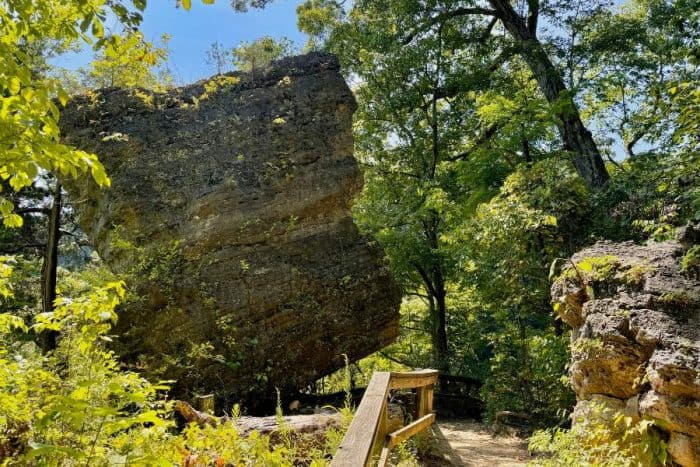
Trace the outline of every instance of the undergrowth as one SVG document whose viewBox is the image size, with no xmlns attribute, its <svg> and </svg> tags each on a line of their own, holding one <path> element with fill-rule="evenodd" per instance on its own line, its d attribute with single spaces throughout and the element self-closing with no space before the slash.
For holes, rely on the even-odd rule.
<svg viewBox="0 0 700 467">
<path fill-rule="evenodd" d="M 591 415 L 579 420 L 569 430 L 557 428 L 535 432 L 529 441 L 529 450 L 541 454 L 540 458 L 530 464 L 534 466 L 555 467 L 565 465 L 572 467 L 596 466 L 609 467 L 663 466 L 671 464 L 666 444 L 651 420 L 635 420 L 622 413 L 606 411 L 601 407 L 594 407 Z"/>
<path fill-rule="evenodd" d="M 140 465 L 222 466 L 231 465 L 290 465 L 317 466 L 326 465 L 340 443 L 353 414 L 349 397 L 341 410 L 341 426 L 318 434 L 300 434 L 292 431 L 286 424 L 278 407 L 278 430 L 269 436 L 254 431 L 246 436 L 239 433 L 234 423 L 239 411 L 234 410 L 233 422 L 222 423 L 215 427 L 191 424 L 179 433 L 172 417 L 173 403 L 166 398 L 169 382 L 152 383 L 135 373 L 122 369 L 115 354 L 107 348 L 110 330 L 117 317 L 114 308 L 125 295 L 124 284 L 117 281 L 95 284 L 95 278 L 104 279 L 104 275 L 89 271 L 79 276 L 65 278 L 54 312 L 36 314 L 33 319 L 0 312 L 0 466 L 27 465 L 67 466 Z M 12 299 L 15 287 L 13 281 L 14 258 L 4 257 L 0 259 L 0 300 L 3 306 Z M 31 337 L 48 331 L 58 332 L 57 347 L 48 353 L 42 353 Z"/>
</svg>

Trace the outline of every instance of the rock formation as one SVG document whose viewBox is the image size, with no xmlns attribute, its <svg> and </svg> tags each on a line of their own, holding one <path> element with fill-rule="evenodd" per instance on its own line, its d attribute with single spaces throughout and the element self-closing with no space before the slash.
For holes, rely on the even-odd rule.
<svg viewBox="0 0 700 467">
<path fill-rule="evenodd" d="M 274 399 L 276 386 L 283 391 L 301 388 L 343 365 L 343 353 L 356 360 L 392 342 L 397 334 L 400 293 L 382 263 L 383 254 L 376 243 L 360 235 L 348 210 L 362 186 L 362 175 L 353 156 L 352 115 L 356 107 L 353 95 L 340 74 L 336 58 L 317 53 L 282 60 L 251 74 L 229 74 L 161 94 L 137 90 L 108 89 L 74 99 L 62 113 L 61 124 L 66 143 L 97 153 L 111 178 L 111 189 L 99 190 L 93 182 L 73 182 L 68 185 L 82 224 L 102 258 L 118 273 L 129 273 L 132 296 L 120 312 L 118 349 L 126 359 L 154 375 L 178 380 L 173 390 L 178 397 L 214 392 L 225 410 L 236 400 L 255 406 L 257 397 Z"/>
<path fill-rule="evenodd" d="M 590 415 L 592 406 L 599 405 L 637 419 L 651 419 L 668 437 L 669 451 L 674 461 L 683 466 L 700 466 L 700 282 L 697 275 L 698 249 L 688 250 L 698 232 L 689 227 L 684 230 L 682 241 L 671 241 L 643 246 L 629 242 L 619 244 L 600 242 L 576 254 L 552 288 L 552 296 L 559 315 L 572 327 L 572 362 L 569 375 L 578 399 L 573 419 Z"/>
</svg>

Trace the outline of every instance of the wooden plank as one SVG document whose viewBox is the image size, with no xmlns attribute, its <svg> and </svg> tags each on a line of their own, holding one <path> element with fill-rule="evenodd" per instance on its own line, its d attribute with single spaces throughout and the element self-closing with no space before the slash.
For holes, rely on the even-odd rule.
<svg viewBox="0 0 700 467">
<path fill-rule="evenodd" d="M 389 441 L 389 448 L 392 448 L 416 434 L 424 430 L 434 423 L 436 414 L 432 413 L 422 417 L 410 424 L 388 435 Z"/>
<path fill-rule="evenodd" d="M 387 440 L 384 445 L 383 447 L 376 467 L 384 467 L 388 464 L 390 453 L 391 455 L 391 448 L 389 444 L 389 440 L 387 437 Z"/>
<path fill-rule="evenodd" d="M 422 417 L 433 412 L 432 406 L 433 400 L 433 393 L 434 385 L 429 385 L 424 387 L 418 388 L 416 392 L 416 404 L 415 417 L 418 418 Z"/>
<path fill-rule="evenodd" d="M 404 389 L 421 387 L 436 384 L 439 372 L 436 370 L 420 370 L 420 371 L 404 373 L 396 372 L 391 372 L 391 378 L 390 389 Z"/>
<path fill-rule="evenodd" d="M 353 419 L 332 461 L 330 466 L 341 467 L 363 467 L 369 465 L 373 451 L 377 446 L 379 430 L 381 426 L 386 426 L 381 417 L 386 417 L 386 404 L 391 376 L 390 372 L 375 372 L 372 377 Z M 381 442 L 384 442 L 385 433 L 381 433 Z"/>
</svg>

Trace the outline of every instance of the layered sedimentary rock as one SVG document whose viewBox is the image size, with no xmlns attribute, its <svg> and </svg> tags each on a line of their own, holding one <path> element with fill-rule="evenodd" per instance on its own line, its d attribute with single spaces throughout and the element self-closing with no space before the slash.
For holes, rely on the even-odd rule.
<svg viewBox="0 0 700 467">
<path fill-rule="evenodd" d="M 578 400 L 573 420 L 590 416 L 595 407 L 622 413 L 635 419 L 651 419 L 666 434 L 670 453 L 676 463 L 685 466 L 700 466 L 700 285 L 697 272 L 698 250 L 689 251 L 693 244 L 697 243 L 698 231 L 689 227 L 683 230 L 681 241 L 671 241 L 640 246 L 630 242 L 618 244 L 602 242 L 577 253 L 552 288 L 552 296 L 560 315 L 572 328 L 572 361 L 570 376 Z"/>
<path fill-rule="evenodd" d="M 254 397 L 274 397 L 274 387 L 284 390 L 300 388 L 343 365 L 342 353 L 355 360 L 391 343 L 397 334 L 400 294 L 383 263 L 383 255 L 376 243 L 360 235 L 350 216 L 350 203 L 362 188 L 362 175 L 353 156 L 352 115 L 357 106 L 333 56 L 318 53 L 283 60 L 250 74 L 229 74 L 164 93 L 110 89 L 74 99 L 62 113 L 62 129 L 66 142 L 98 154 L 111 178 L 111 189 L 99 189 L 89 181 L 68 183 L 81 223 L 104 260 L 116 271 L 129 273 L 133 295 L 120 313 L 118 348 L 124 358 L 159 376 L 176 379 L 175 392 L 180 396 L 214 391 L 226 408 L 233 400 L 255 405 Z"/>
</svg>

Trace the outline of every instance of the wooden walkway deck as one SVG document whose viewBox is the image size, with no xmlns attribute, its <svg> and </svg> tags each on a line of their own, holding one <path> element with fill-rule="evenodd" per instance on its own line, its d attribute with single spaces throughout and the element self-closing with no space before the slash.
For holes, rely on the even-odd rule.
<svg viewBox="0 0 700 467">
<path fill-rule="evenodd" d="M 433 390 L 439 374 L 436 370 L 423 370 L 414 372 L 401 373 L 391 372 L 375 372 L 372 377 L 355 415 L 332 461 L 331 467 L 362 467 L 369 466 L 375 458 L 379 467 L 385 466 L 394 447 L 414 435 L 426 429 L 434 423 L 435 417 L 432 406 L 433 398 Z M 387 403 L 391 390 L 415 389 L 416 393 L 415 411 L 411 423 L 393 432 L 388 431 Z"/>
</svg>

